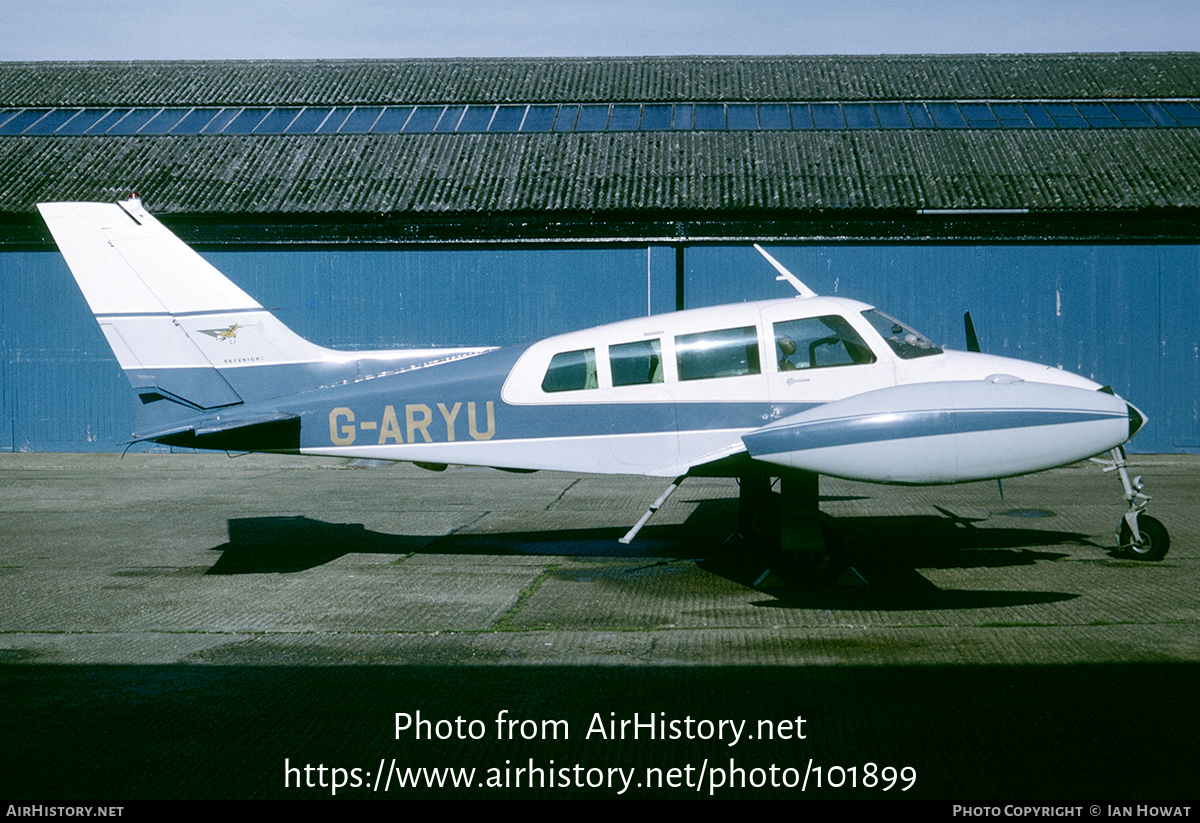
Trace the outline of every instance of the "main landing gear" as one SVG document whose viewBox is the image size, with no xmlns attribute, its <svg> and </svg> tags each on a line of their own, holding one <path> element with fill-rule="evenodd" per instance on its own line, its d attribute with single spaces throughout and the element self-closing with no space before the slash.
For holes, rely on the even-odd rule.
<svg viewBox="0 0 1200 823">
<path fill-rule="evenodd" d="M 1104 472 L 1117 471 L 1130 509 L 1117 524 L 1117 537 L 1119 549 L 1134 559 L 1150 561 L 1161 561 L 1169 551 L 1170 541 L 1168 531 L 1162 523 L 1145 512 L 1145 508 L 1151 497 L 1141 491 L 1143 487 L 1142 477 L 1138 476 L 1131 479 L 1127 470 L 1126 454 L 1122 446 L 1111 450 L 1111 460 L 1093 457 L 1091 461 L 1102 465 Z"/>
<path fill-rule="evenodd" d="M 775 570 L 792 585 L 854 587 L 865 585 L 866 581 L 857 571 L 849 566 L 835 542 L 826 542 L 819 504 L 819 479 L 817 474 L 790 470 L 778 470 L 779 492 L 774 491 L 772 477 L 761 474 L 748 474 L 738 478 L 740 487 L 737 531 L 735 535 L 744 547 L 757 554 L 767 567 L 755 583 L 756 587 Z"/>
</svg>

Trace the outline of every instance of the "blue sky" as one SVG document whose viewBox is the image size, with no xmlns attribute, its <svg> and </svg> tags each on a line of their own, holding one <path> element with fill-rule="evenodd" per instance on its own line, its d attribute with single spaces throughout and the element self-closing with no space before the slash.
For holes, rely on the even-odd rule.
<svg viewBox="0 0 1200 823">
<path fill-rule="evenodd" d="M 285 0 L 158 0 L 148 3 L 107 0 L 0 0 L 5 33 L 0 44 L 0 60 L 266 59 L 666 55 L 675 54 L 822 54 L 1200 51 L 1200 3 L 1193 0 L 763 0 L 524 0 L 429 0 Z"/>
</svg>

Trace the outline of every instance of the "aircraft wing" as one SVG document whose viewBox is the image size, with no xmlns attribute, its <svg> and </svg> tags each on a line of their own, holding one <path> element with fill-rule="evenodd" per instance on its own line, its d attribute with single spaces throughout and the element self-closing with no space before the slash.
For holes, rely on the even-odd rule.
<svg viewBox="0 0 1200 823">
<path fill-rule="evenodd" d="M 673 477 L 691 474 L 697 476 L 726 476 L 731 474 L 730 468 L 743 467 L 750 459 L 748 449 L 740 437 L 724 448 L 703 455 L 686 463 L 677 464 L 654 472 L 654 476 Z"/>
</svg>

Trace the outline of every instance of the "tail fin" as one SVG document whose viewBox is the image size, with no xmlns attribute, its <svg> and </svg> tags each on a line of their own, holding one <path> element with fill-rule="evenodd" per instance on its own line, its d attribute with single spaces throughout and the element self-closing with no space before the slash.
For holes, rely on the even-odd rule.
<svg viewBox="0 0 1200 823">
<path fill-rule="evenodd" d="M 389 370 L 403 369 L 479 351 L 438 349 L 390 352 L 339 352 L 312 344 L 297 335 L 152 217 L 136 197 L 119 203 L 47 203 L 38 207 L 121 366 L 142 402 L 135 439 L 156 439 L 164 433 L 200 428 L 216 411 Z"/>
</svg>

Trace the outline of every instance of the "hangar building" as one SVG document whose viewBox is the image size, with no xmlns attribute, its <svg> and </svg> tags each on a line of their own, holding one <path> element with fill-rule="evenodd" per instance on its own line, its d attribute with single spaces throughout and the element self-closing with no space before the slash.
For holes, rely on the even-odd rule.
<svg viewBox="0 0 1200 823">
<path fill-rule="evenodd" d="M 1200 54 L 1153 54 L 53 63 L 0 63 L 0 450 L 122 449 L 132 428 L 134 397 L 34 207 L 43 201 L 121 199 L 136 190 L 148 209 L 299 333 L 321 345 L 345 348 L 511 344 L 640 314 L 791 294 L 749 245 L 760 241 L 817 292 L 850 296 L 878 305 L 949 347 L 964 348 L 963 311 L 971 310 L 985 351 L 1058 365 L 1111 385 L 1150 414 L 1151 422 L 1131 445 L 1142 452 L 1200 452 Z"/>
</svg>

